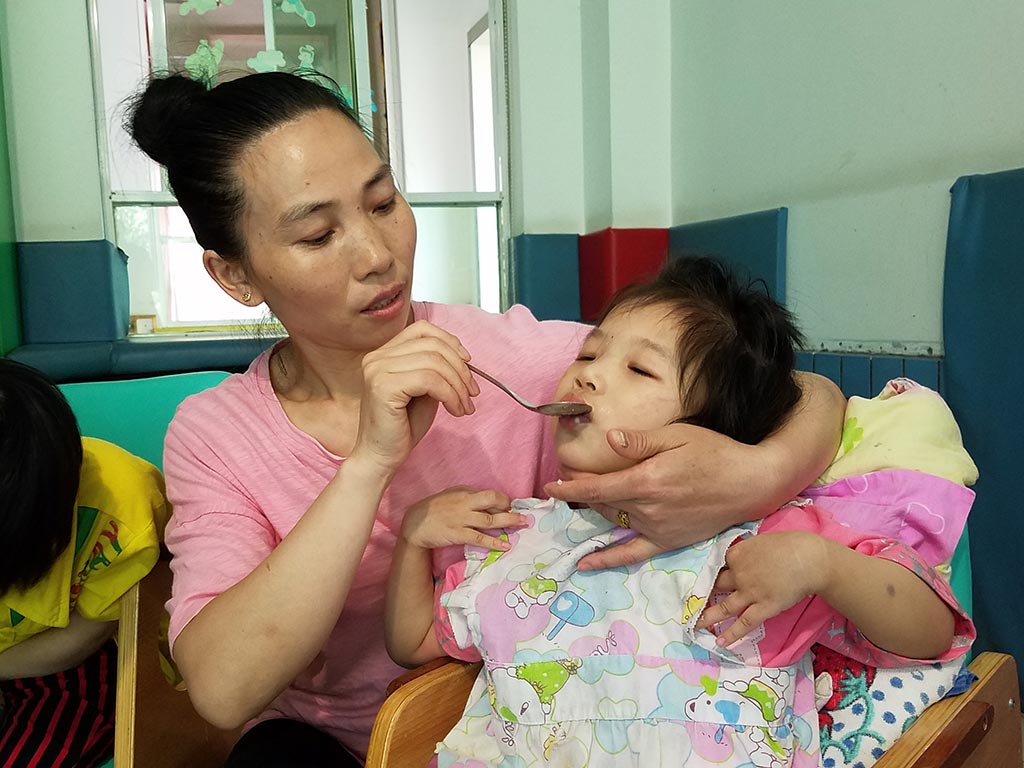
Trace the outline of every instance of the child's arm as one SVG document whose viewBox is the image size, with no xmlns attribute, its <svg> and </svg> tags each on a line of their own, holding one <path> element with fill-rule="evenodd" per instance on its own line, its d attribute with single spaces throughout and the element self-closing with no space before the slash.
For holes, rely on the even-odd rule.
<svg viewBox="0 0 1024 768">
<path fill-rule="evenodd" d="M 388 586 L 385 619 L 385 637 L 388 653 L 396 663 L 411 668 L 445 654 L 433 631 L 434 584 L 431 569 L 431 548 L 461 544 L 472 544 L 491 549 L 507 549 L 508 543 L 481 531 L 483 530 L 522 526 L 523 516 L 508 511 L 510 502 L 507 496 L 495 491 L 478 491 L 469 488 L 459 487 L 450 489 L 422 501 L 408 510 L 403 521 L 402 533 L 394 551 Z"/>
<path fill-rule="evenodd" d="M 45 676 L 72 668 L 80 664 L 93 654 L 113 635 L 117 625 L 116 621 L 91 621 L 72 610 L 67 627 L 47 629 L 19 643 L 0 653 L 0 679 L 7 680 Z"/>
<path fill-rule="evenodd" d="M 751 537 L 732 546 L 727 555 L 727 568 L 720 573 L 716 588 L 732 593 L 705 611 L 696 626 L 703 629 L 733 616 L 738 619 L 719 636 L 718 645 L 730 645 L 766 620 L 785 611 L 808 596 L 817 595 L 848 620 L 874 645 L 899 656 L 922 659 L 938 658 L 949 650 L 953 640 L 954 616 L 948 605 L 914 572 L 893 561 L 861 553 L 818 534 L 806 531 L 783 531 Z"/>
</svg>

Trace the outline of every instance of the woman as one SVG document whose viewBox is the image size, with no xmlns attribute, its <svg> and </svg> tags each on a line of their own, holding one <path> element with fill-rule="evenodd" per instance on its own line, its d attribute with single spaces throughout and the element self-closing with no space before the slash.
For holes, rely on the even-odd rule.
<svg viewBox="0 0 1024 768">
<path fill-rule="evenodd" d="M 496 317 L 475 308 L 410 302 L 416 227 L 410 209 L 353 116 L 330 90 L 295 75 L 272 73 L 247 76 L 209 89 L 180 76 L 152 80 L 130 112 L 131 133 L 144 151 L 167 168 L 170 183 L 202 246 L 205 268 L 227 293 L 247 306 L 266 302 L 289 336 L 255 360 L 248 371 L 183 403 L 168 432 L 164 464 L 175 514 L 167 534 L 174 574 L 170 634 L 172 649 L 197 710 L 215 725 L 232 728 L 257 718 L 233 752 L 228 765 L 339 765 L 365 754 L 369 732 L 387 682 L 401 670 L 388 659 L 383 640 L 383 604 L 389 561 L 405 511 L 470 478 L 477 487 L 514 497 L 537 495 L 556 472 L 541 418 L 525 412 L 492 387 L 481 390 L 465 365 L 468 358 L 504 377 L 527 398 L 546 398 L 581 343 L 582 325 L 538 322 L 522 307 Z M 787 426 L 757 446 L 743 446 L 698 428 L 679 425 L 648 433 L 610 431 L 609 443 L 622 454 L 647 460 L 623 473 L 575 479 L 547 491 L 595 505 L 610 517 L 621 515 L 646 538 L 590 563 L 600 567 L 698 540 L 730 523 L 758 518 L 814 479 L 834 455 L 842 417 L 842 398 L 832 385 L 810 376 L 802 378 L 803 398 Z M 471 494 L 459 543 L 476 542 L 480 529 L 507 524 L 498 494 Z"/>
</svg>

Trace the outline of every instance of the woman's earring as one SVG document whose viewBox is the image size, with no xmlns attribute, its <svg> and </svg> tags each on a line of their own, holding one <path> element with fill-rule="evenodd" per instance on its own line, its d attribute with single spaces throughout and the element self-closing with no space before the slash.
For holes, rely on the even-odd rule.
<svg viewBox="0 0 1024 768">
<path fill-rule="evenodd" d="M 242 303 L 248 304 L 252 298 L 252 294 L 250 290 L 246 289 L 243 293 L 241 297 Z"/>
</svg>

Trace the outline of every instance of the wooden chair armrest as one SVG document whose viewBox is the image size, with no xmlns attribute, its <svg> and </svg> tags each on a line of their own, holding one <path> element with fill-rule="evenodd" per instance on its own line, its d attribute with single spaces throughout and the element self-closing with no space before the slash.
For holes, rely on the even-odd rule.
<svg viewBox="0 0 1024 768">
<path fill-rule="evenodd" d="M 1016 664 L 1011 656 L 988 652 L 979 655 L 969 667 L 979 678 L 967 692 L 941 701 L 927 708 L 913 725 L 876 764 L 876 768 L 1019 768 L 1022 764 L 1021 717 Z"/>
<path fill-rule="evenodd" d="M 1016 667 L 1013 658 L 1004 654 L 981 653 L 969 667 L 979 678 L 965 694 L 946 699 L 928 707 L 915 723 L 876 764 L 876 768 L 1020 768 L 1022 761 L 1021 716 Z M 375 721 L 365 768 L 405 768 L 428 765 L 437 742 L 459 720 L 481 665 L 440 659 L 401 675 L 388 687 L 389 694 Z"/>
<path fill-rule="evenodd" d="M 388 688 L 388 695 L 377 716 L 373 727 L 365 765 L 366 768 L 405 768 L 426 766 L 432 758 L 437 742 L 457 723 L 463 712 L 481 664 L 470 664 L 446 658 L 433 661 L 396 678 Z"/>
<path fill-rule="evenodd" d="M 134 763 L 135 722 L 136 714 L 139 610 L 139 584 L 135 583 L 121 598 L 119 604 L 120 614 L 117 632 L 118 655 L 117 664 L 117 680 L 115 696 L 115 728 L 114 759 L 116 768 L 131 768 Z"/>
</svg>

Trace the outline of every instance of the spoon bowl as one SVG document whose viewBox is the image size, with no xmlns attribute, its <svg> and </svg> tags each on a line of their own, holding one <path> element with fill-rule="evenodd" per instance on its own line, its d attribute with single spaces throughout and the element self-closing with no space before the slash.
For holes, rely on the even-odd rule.
<svg viewBox="0 0 1024 768">
<path fill-rule="evenodd" d="M 587 403 L 562 401 L 536 405 L 531 403 L 515 393 L 499 381 L 471 364 L 467 363 L 469 369 L 503 391 L 523 407 L 527 409 L 544 415 L 555 416 L 575 416 L 587 414 L 593 409 Z"/>
</svg>

